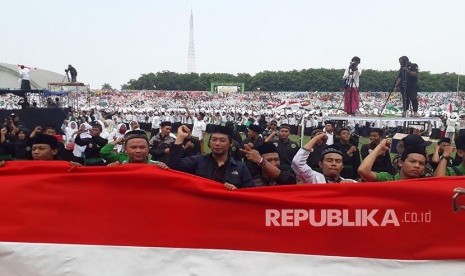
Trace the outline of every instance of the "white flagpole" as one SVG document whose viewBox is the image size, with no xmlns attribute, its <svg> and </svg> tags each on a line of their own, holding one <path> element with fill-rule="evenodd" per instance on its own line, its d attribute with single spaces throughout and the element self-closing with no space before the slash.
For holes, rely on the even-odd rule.
<svg viewBox="0 0 465 276">
<path fill-rule="evenodd" d="M 458 112 L 460 112 L 462 108 L 462 100 L 459 94 L 460 80 L 460 73 L 461 69 L 459 66 L 459 70 L 457 82 L 457 90 L 456 95 L 458 106 L 459 104 Z"/>
<path fill-rule="evenodd" d="M 459 96 L 459 92 L 460 78 L 460 67 L 459 69 L 458 77 L 457 84 L 457 96 Z"/>
</svg>

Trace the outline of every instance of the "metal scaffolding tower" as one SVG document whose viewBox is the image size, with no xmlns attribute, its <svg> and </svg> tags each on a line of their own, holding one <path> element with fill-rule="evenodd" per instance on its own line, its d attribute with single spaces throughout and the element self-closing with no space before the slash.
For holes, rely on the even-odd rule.
<svg viewBox="0 0 465 276">
<path fill-rule="evenodd" d="M 188 59 L 188 65 L 187 72 L 190 73 L 194 73 L 196 72 L 195 65 L 195 55 L 194 36 L 193 13 L 191 8 L 190 25 L 190 33 L 189 40 Z"/>
</svg>

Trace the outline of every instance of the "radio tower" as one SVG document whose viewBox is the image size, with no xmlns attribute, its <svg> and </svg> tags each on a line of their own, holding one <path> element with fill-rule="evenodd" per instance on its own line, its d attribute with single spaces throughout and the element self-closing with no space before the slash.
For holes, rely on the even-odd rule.
<svg viewBox="0 0 465 276">
<path fill-rule="evenodd" d="M 193 13 L 191 8 L 190 25 L 190 33 L 189 40 L 188 59 L 188 64 L 187 73 L 194 73 L 196 72 L 195 65 L 195 55 L 194 36 L 194 32 L 193 17 Z"/>
</svg>

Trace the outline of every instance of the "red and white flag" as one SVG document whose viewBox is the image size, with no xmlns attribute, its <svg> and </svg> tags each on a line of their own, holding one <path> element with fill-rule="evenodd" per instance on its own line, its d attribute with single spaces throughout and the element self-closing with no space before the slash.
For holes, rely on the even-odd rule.
<svg viewBox="0 0 465 276">
<path fill-rule="evenodd" d="M 198 177 L 174 171 L 165 171 L 149 165 L 126 165 L 115 167 L 70 168 L 66 162 L 18 162 L 7 162 L 0 170 L 0 275 L 262 275 L 465 275 L 465 252 L 464 239 L 465 211 L 454 213 L 451 206 L 455 188 L 465 186 L 465 177 L 430 179 L 397 182 L 282 186 L 226 191 L 221 184 Z"/>
<path fill-rule="evenodd" d="M 286 108 L 288 104 L 287 105 L 287 101 L 282 101 L 278 106 L 277 104 L 276 109 L 282 109 Z"/>
</svg>

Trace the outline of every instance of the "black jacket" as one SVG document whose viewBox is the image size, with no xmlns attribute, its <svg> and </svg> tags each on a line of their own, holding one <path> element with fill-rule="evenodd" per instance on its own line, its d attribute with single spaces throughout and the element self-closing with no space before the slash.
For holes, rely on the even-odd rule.
<svg viewBox="0 0 465 276">
<path fill-rule="evenodd" d="M 199 176 L 213 180 L 217 166 L 217 164 L 211 154 L 205 156 L 199 154 L 194 156 L 182 157 L 184 150 L 181 145 L 174 144 L 171 148 L 167 164 L 170 168 Z M 242 188 L 253 187 L 254 185 L 251 175 L 245 164 L 230 158 L 226 166 L 226 170 L 222 182 L 223 183 L 227 182 L 234 185 L 238 188 Z"/>
<path fill-rule="evenodd" d="M 92 136 L 92 138 L 81 138 L 78 134 L 75 139 L 75 144 L 81 146 L 87 146 L 84 153 L 85 153 L 85 158 L 100 158 L 100 149 L 108 143 L 108 140 L 103 138 L 99 136 Z"/>
</svg>

